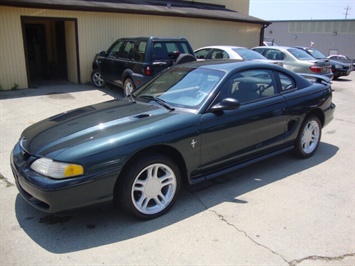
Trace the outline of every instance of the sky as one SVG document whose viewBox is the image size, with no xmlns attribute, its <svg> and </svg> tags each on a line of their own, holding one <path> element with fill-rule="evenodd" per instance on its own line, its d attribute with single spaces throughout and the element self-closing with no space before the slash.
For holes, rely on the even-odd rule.
<svg viewBox="0 0 355 266">
<path fill-rule="evenodd" d="M 280 20 L 328 20 L 345 19 L 345 14 L 348 13 L 347 19 L 355 19 L 355 0 L 250 0 L 250 4 L 249 15 L 265 20 L 271 21 Z"/>
</svg>

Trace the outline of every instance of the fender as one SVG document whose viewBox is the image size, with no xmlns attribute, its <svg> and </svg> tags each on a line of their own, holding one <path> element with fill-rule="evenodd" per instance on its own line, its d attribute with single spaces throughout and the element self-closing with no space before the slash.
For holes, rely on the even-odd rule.
<svg viewBox="0 0 355 266">
<path fill-rule="evenodd" d="M 136 88 L 137 88 L 147 81 L 153 77 L 145 76 L 143 75 L 138 73 L 134 73 L 131 69 L 127 69 L 123 72 L 122 77 L 122 86 L 127 78 L 131 78 Z"/>
</svg>

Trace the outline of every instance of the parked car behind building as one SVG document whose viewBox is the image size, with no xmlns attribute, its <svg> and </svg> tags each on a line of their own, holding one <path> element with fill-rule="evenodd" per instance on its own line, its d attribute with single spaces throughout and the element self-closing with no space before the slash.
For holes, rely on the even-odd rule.
<svg viewBox="0 0 355 266">
<path fill-rule="evenodd" d="M 350 63 L 343 63 L 338 61 L 332 60 L 328 58 L 322 53 L 318 50 L 311 47 L 296 46 L 296 48 L 303 50 L 316 59 L 327 60 L 329 60 L 333 74 L 333 79 L 335 80 L 342 76 L 347 76 L 351 73 L 352 68 Z"/>
<path fill-rule="evenodd" d="M 264 56 L 268 59 L 277 61 L 281 63 L 283 67 L 297 73 L 316 74 L 323 75 L 331 79 L 333 75 L 329 61 L 323 60 L 319 60 L 314 58 L 306 52 L 296 48 L 291 47 L 279 46 L 258 46 L 251 49 L 258 52 Z"/>
<path fill-rule="evenodd" d="M 122 86 L 126 95 L 161 71 L 172 65 L 181 61 L 186 61 L 186 57 L 194 61 L 194 52 L 186 38 L 170 38 L 148 37 L 129 37 L 127 38 L 121 38 L 117 40 L 109 47 L 107 51 L 102 51 L 96 55 L 92 64 L 93 71 L 91 76 L 93 85 L 100 88 L 103 87 L 108 83 L 115 85 Z"/>
</svg>

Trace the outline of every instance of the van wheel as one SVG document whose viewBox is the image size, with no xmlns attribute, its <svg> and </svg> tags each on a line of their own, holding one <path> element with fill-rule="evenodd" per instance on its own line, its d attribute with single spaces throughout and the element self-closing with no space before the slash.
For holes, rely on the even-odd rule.
<svg viewBox="0 0 355 266">
<path fill-rule="evenodd" d="M 130 79 L 132 78 L 127 78 L 124 83 L 124 86 L 123 87 L 125 96 L 127 96 L 131 94 L 134 89 L 135 91 L 135 86 L 132 80 Z"/>
<path fill-rule="evenodd" d="M 106 83 L 103 78 L 100 70 L 96 69 L 92 72 L 91 79 L 92 83 L 95 87 L 100 88 L 104 88 L 106 85 Z"/>
<path fill-rule="evenodd" d="M 122 207 L 136 217 L 142 219 L 152 219 L 160 216 L 166 213 L 174 204 L 179 193 L 181 181 L 180 170 L 172 159 L 162 154 L 154 154 L 142 157 L 136 160 L 130 165 L 126 169 L 122 174 L 116 186 L 115 193 L 115 198 Z"/>
</svg>

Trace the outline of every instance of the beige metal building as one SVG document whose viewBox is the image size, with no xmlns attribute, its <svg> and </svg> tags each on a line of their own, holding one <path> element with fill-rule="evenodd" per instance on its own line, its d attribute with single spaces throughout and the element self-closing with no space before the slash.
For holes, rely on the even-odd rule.
<svg viewBox="0 0 355 266">
<path fill-rule="evenodd" d="M 41 81 L 67 80 L 76 83 L 86 83 L 90 81 L 92 59 L 98 51 L 107 49 L 111 43 L 119 37 L 130 36 L 183 36 L 187 38 L 194 49 L 205 45 L 220 44 L 226 44 L 250 47 L 258 45 L 262 41 L 264 28 L 271 23 L 248 15 L 249 9 L 249 0 L 236 1 L 216 0 L 200 0 L 204 2 L 176 0 L 167 1 L 151 0 L 129 0 L 123 1 L 111 0 L 0 0 L 0 90 L 34 87 Z"/>
</svg>

